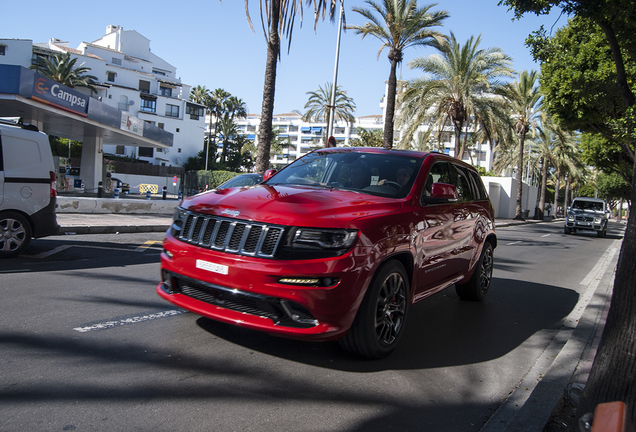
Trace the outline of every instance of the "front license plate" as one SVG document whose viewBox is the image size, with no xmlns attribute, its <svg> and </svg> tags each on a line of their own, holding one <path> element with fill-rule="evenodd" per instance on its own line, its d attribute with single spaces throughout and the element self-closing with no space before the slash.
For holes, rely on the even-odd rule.
<svg viewBox="0 0 636 432">
<path fill-rule="evenodd" d="M 196 261 L 196 266 L 197 268 L 225 275 L 227 275 L 229 267 L 227 266 L 214 263 L 198 259 Z"/>
</svg>

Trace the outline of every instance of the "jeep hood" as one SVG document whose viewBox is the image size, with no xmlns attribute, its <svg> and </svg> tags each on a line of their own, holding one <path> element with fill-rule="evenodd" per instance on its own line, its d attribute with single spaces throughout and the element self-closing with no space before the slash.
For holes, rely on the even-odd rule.
<svg viewBox="0 0 636 432">
<path fill-rule="evenodd" d="M 278 185 L 274 186 L 263 185 L 249 187 L 215 190 L 184 199 L 180 207 L 191 211 L 233 218 L 281 225 L 312 226 L 328 228 L 344 228 L 352 221 L 357 218 L 394 212 L 401 208 L 402 204 L 399 200 L 336 189 Z"/>
</svg>

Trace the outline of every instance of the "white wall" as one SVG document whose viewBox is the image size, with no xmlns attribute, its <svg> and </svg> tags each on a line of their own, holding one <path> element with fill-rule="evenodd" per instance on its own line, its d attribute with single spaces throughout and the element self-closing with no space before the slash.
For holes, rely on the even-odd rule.
<svg viewBox="0 0 636 432">
<path fill-rule="evenodd" d="M 515 217 L 516 213 L 517 187 L 517 180 L 511 177 L 481 177 L 490 196 L 491 201 L 495 210 L 495 218 L 511 219 Z M 528 210 L 528 217 L 532 218 L 534 215 L 538 192 L 538 188 L 524 183 L 522 191 L 522 211 Z"/>
</svg>

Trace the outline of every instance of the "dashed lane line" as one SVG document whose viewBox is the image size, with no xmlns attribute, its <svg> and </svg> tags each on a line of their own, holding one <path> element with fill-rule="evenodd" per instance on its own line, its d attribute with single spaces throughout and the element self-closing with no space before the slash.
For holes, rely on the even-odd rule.
<svg viewBox="0 0 636 432">
<path fill-rule="evenodd" d="M 115 327 L 145 322 L 150 320 L 159 319 L 186 313 L 188 311 L 181 309 L 171 309 L 155 313 L 152 313 L 130 316 L 122 318 L 99 322 L 84 326 L 74 328 L 75 331 L 84 333 L 96 330 L 103 330 L 110 329 Z"/>
</svg>

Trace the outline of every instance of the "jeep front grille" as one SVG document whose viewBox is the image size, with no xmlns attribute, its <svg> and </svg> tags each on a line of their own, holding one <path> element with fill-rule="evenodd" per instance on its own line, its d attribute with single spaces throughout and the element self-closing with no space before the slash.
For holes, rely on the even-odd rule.
<svg viewBox="0 0 636 432">
<path fill-rule="evenodd" d="M 181 230 L 176 233 L 176 237 L 182 241 L 197 245 L 204 248 L 236 254 L 266 258 L 273 258 L 284 232 L 284 227 L 220 217 L 191 212 L 187 212 L 181 222 Z"/>
</svg>

